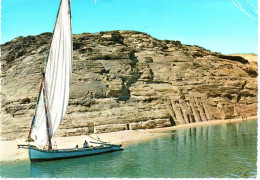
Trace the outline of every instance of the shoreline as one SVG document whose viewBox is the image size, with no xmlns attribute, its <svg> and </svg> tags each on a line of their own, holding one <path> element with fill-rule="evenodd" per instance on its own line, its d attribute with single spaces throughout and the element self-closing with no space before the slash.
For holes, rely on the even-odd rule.
<svg viewBox="0 0 260 180">
<path fill-rule="evenodd" d="M 218 124 L 231 123 L 237 122 L 257 119 L 257 116 L 253 116 L 245 119 L 238 119 L 216 120 L 208 121 L 193 123 L 185 124 L 174 126 L 161 128 L 129 130 L 113 132 L 97 134 L 95 135 L 91 135 L 92 137 L 97 138 L 97 135 L 102 141 L 109 142 L 115 144 L 121 144 L 126 147 L 132 144 L 149 140 L 159 137 L 165 136 L 167 135 L 166 131 L 168 131 L 186 128 L 201 126 L 214 125 Z M 17 139 L 10 141 L 0 141 L 0 149 L 1 153 L 0 159 L 0 163 L 5 163 L 18 161 L 22 160 L 29 161 L 28 153 L 28 149 L 18 149 L 16 144 L 28 144 L 25 142 L 26 138 L 20 138 L 22 139 Z M 57 148 L 71 148 L 77 145 L 82 146 L 84 141 L 87 140 L 88 142 L 93 140 L 88 136 L 83 135 L 79 136 L 57 137 L 53 137 L 52 142 L 55 145 L 57 141 Z"/>
</svg>

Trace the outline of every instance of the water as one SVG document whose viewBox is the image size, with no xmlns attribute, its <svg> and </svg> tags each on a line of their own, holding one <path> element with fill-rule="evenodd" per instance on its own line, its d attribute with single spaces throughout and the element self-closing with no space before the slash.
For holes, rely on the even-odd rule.
<svg viewBox="0 0 260 180">
<path fill-rule="evenodd" d="M 140 143 L 126 147 L 124 151 L 110 153 L 87 157 L 64 160 L 35 163 L 31 164 L 27 161 L 21 161 L 17 162 L 0 164 L 0 176 L 5 177 L 54 177 L 58 178 L 63 177 L 132 177 L 159 177 L 182 178 L 195 177 L 199 178 L 210 177 L 231 177 L 235 178 L 240 177 L 256 177 L 257 169 L 256 165 L 257 157 L 257 120 L 233 123 L 198 127 L 189 128 L 165 132 L 166 136 L 149 141 Z"/>
</svg>

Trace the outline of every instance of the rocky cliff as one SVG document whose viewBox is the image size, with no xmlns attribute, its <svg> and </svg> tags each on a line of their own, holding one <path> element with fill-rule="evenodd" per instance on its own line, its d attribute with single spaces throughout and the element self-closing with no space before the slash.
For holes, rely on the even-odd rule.
<svg viewBox="0 0 260 180">
<path fill-rule="evenodd" d="M 132 129 L 140 129 L 171 126 L 181 124 L 211 120 L 240 118 L 257 115 L 257 62 L 252 63 L 240 56 L 229 56 L 215 53 L 198 46 L 185 45 L 178 41 L 158 40 L 144 33 L 129 31 L 112 31 L 93 34 L 86 33 L 73 36 L 74 56 L 72 80 L 68 110 L 55 136 L 65 136 L 87 134 L 89 130 L 89 125 L 95 123 L 97 132 L 105 132 Z M 2 53 L 1 60 L 1 131 L 1 136 L 3 140 L 13 139 L 27 136 L 34 110 L 40 84 L 41 68 L 43 68 L 49 46 L 51 33 L 44 33 L 36 36 L 19 37 L 1 46 Z"/>
</svg>

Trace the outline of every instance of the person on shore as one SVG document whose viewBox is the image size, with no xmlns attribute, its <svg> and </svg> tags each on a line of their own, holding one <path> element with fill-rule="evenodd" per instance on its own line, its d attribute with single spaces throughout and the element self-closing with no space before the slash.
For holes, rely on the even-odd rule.
<svg viewBox="0 0 260 180">
<path fill-rule="evenodd" d="M 77 144 L 75 148 L 78 148 L 78 146 Z"/>
<path fill-rule="evenodd" d="M 83 148 L 88 148 L 89 146 L 88 141 L 87 143 L 86 139 L 83 145 Z"/>
</svg>

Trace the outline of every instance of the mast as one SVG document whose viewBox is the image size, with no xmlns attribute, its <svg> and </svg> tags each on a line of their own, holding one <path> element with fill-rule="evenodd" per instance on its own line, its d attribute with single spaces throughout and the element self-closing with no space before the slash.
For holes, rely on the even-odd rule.
<svg viewBox="0 0 260 180">
<path fill-rule="evenodd" d="M 52 145 L 51 143 L 51 139 L 59 125 L 66 111 L 68 105 L 69 95 L 69 90 L 71 78 L 73 56 L 72 39 L 71 16 L 71 7 L 70 0 L 61 0 L 60 3 L 59 8 L 56 19 L 55 24 L 50 43 L 50 49 L 49 49 L 41 79 L 41 84 L 37 100 L 35 111 L 32 122 L 30 130 L 28 137 L 33 139 L 42 147 L 48 144 L 48 149 L 50 150 Z"/>
<path fill-rule="evenodd" d="M 44 71 L 42 73 L 42 83 L 41 83 L 43 86 L 42 90 L 43 94 L 44 107 L 45 111 L 46 121 L 46 126 L 47 134 L 46 132 L 48 144 L 47 146 L 49 151 L 50 149 L 51 151 L 52 147 L 50 131 L 50 126 L 49 122 L 47 106 L 45 90 L 45 82 L 44 84 L 45 78 L 45 74 L 47 63 L 48 63 L 49 55 L 51 48 L 53 40 L 53 37 L 55 30 L 58 19 L 59 14 L 61 5 L 62 4 L 62 0 L 61 0 L 59 5 L 58 14 L 57 12 L 54 28 L 52 34 L 51 40 L 50 42 L 50 46 L 46 60 L 45 67 L 44 66 Z M 67 0 L 69 1 L 71 0 Z"/>
<path fill-rule="evenodd" d="M 45 77 L 45 73 L 43 71 L 42 73 L 42 78 L 43 90 L 42 88 L 43 92 L 44 105 L 46 120 L 46 128 L 47 132 L 46 135 L 47 133 L 48 146 L 48 150 L 51 150 L 52 148 L 51 138 L 50 135 L 49 120 L 48 116 L 47 105 L 45 91 L 45 85 L 44 81 Z"/>
</svg>

